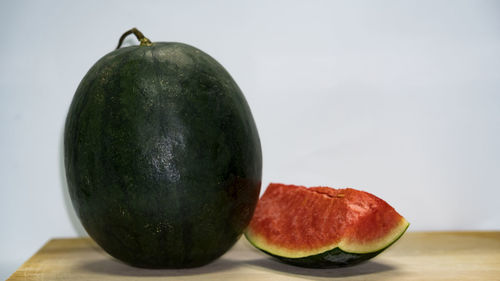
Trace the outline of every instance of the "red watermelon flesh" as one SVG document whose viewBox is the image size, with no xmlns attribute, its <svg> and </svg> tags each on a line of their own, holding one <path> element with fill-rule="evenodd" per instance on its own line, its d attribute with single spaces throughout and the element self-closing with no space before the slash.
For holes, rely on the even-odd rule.
<svg viewBox="0 0 500 281">
<path fill-rule="evenodd" d="M 337 248 L 344 252 L 358 254 L 379 252 L 389 246 L 403 234 L 409 225 L 407 221 L 400 215 L 385 201 L 369 193 L 349 188 L 341 189 L 335 189 L 327 187 L 308 187 L 271 183 L 258 203 L 253 217 L 247 230 L 246 235 L 250 242 L 258 248 L 275 256 L 290 258 L 301 258 L 321 254 Z"/>
</svg>

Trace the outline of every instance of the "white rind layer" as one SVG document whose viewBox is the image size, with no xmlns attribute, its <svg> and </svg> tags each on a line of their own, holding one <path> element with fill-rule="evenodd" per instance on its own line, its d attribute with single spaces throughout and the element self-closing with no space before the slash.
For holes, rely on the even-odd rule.
<svg viewBox="0 0 500 281">
<path fill-rule="evenodd" d="M 344 252 L 360 254 L 377 252 L 389 246 L 402 236 L 410 224 L 402 217 L 400 223 L 395 227 L 386 235 L 377 240 L 361 243 L 358 241 L 351 241 L 346 238 L 337 243 L 326 245 L 326 246 L 314 249 L 290 249 L 269 243 L 263 236 L 255 233 L 251 229 L 247 229 L 245 235 L 249 241 L 251 243 L 256 247 L 277 256 L 289 258 L 301 258 L 320 254 L 334 249 L 338 247 Z"/>
</svg>

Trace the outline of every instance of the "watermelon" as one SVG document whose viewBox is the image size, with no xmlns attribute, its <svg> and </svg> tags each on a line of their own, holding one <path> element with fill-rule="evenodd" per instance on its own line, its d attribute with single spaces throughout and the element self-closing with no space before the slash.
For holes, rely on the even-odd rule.
<svg viewBox="0 0 500 281">
<path fill-rule="evenodd" d="M 250 109 L 239 87 L 222 65 L 209 55 L 190 45 L 172 42 L 151 42 L 135 28 L 123 34 L 118 47 L 126 36 L 134 33 L 142 44 L 120 48 L 107 54 L 94 64 L 82 80 L 76 91 L 67 116 L 64 135 L 65 168 L 69 191 L 76 212 L 88 234 L 110 255 L 130 265 L 149 268 L 184 268 L 201 266 L 214 260 L 226 252 L 240 237 L 250 221 L 260 193 L 262 162 L 260 141 Z"/>
<path fill-rule="evenodd" d="M 259 201 L 253 217 L 244 234 L 249 242 L 262 251 L 286 263 L 303 267 L 326 268 L 354 265 L 378 255 L 401 237 L 410 224 L 387 203 L 381 199 L 369 193 L 349 188 L 341 189 L 335 189 L 327 187 L 309 187 L 271 183 Z"/>
</svg>

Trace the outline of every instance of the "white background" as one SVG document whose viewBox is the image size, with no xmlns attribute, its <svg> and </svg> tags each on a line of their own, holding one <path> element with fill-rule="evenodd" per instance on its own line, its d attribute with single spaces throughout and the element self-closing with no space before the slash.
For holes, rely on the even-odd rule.
<svg viewBox="0 0 500 281">
<path fill-rule="evenodd" d="M 194 45 L 216 58 L 233 76 L 245 94 L 253 112 L 261 136 L 264 160 L 263 186 L 272 181 L 308 185 L 350 186 L 371 192 L 386 200 L 411 222 L 410 230 L 500 230 L 500 1 L 261 1 L 138 1 L 133 4 L 127 1 L 2 1 L 0 7 L 0 279 L 5 278 L 51 237 L 70 237 L 84 234 L 74 215 L 66 191 L 61 149 L 62 131 L 67 110 L 79 82 L 94 62 L 114 48 L 120 35 L 135 25 L 154 41 L 178 41 Z M 137 44 L 131 37 L 126 44 Z"/>
</svg>

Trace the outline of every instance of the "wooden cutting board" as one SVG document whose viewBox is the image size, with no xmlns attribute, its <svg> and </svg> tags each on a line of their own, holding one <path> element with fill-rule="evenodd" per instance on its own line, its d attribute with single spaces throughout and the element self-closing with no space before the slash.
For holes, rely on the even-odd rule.
<svg viewBox="0 0 500 281">
<path fill-rule="evenodd" d="M 311 269 L 295 267 L 280 263 L 256 250 L 243 238 L 226 254 L 214 262 L 202 268 L 178 270 L 149 270 L 130 267 L 110 257 L 89 238 L 65 239 L 51 239 L 32 257 L 19 268 L 8 280 L 144 280 L 164 280 L 170 277 L 180 280 L 320 280 L 334 279 L 353 280 L 500 280 L 500 232 L 411 232 L 405 234 L 397 243 L 380 255 L 365 263 L 352 267 L 333 269 Z"/>
</svg>

